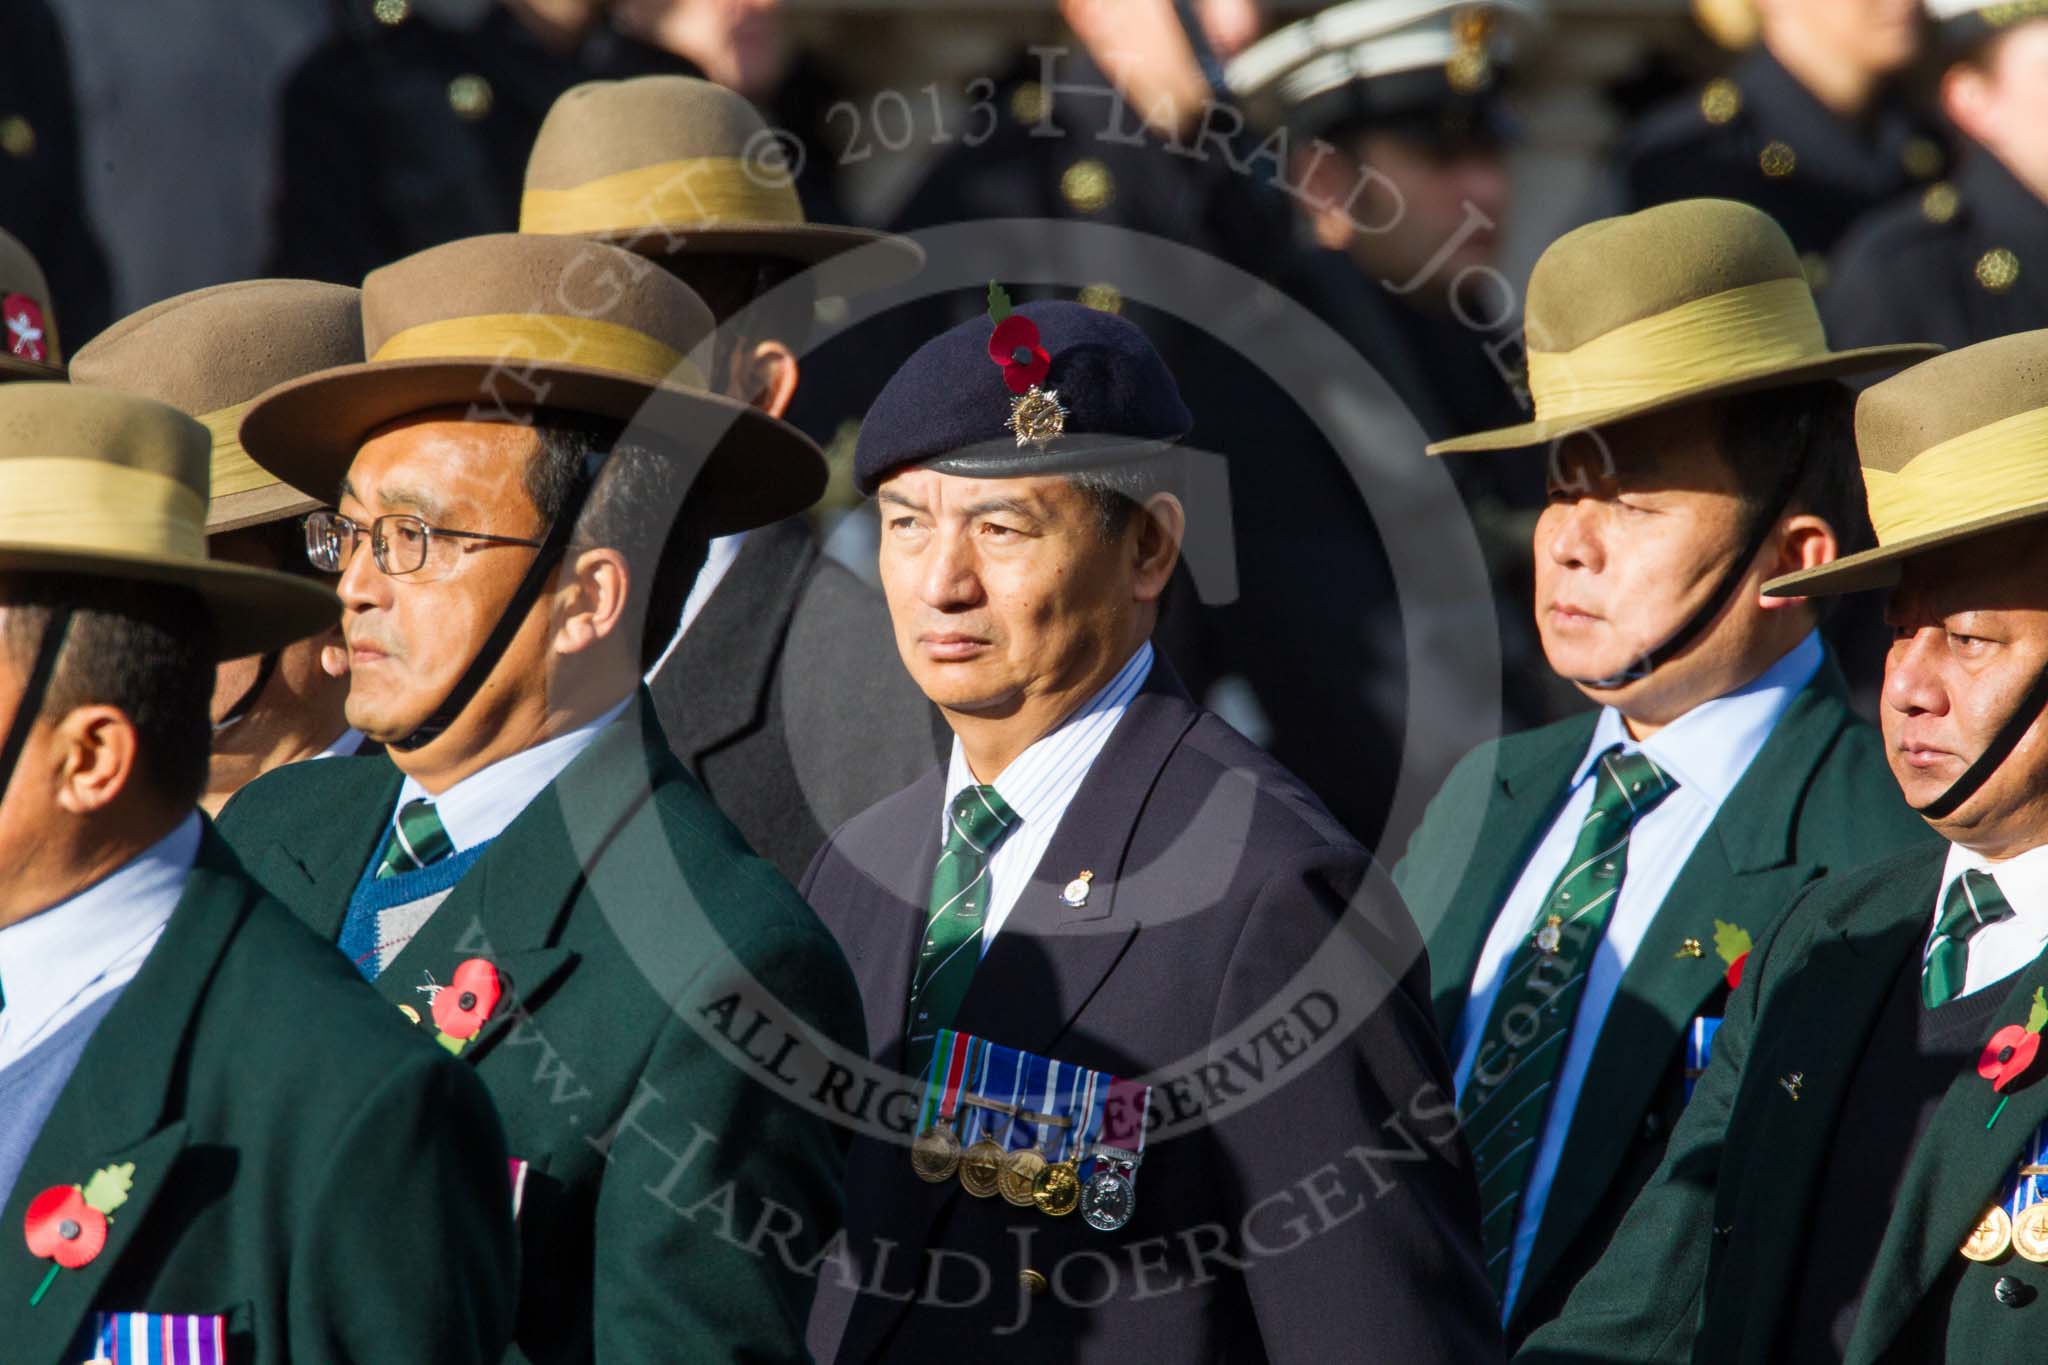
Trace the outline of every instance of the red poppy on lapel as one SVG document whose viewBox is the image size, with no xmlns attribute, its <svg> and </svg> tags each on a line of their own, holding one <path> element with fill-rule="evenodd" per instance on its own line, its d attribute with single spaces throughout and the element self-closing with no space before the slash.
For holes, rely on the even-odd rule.
<svg viewBox="0 0 2048 1365">
<path fill-rule="evenodd" d="M 500 978 L 493 964 L 483 958 L 471 958 L 458 965 L 450 982 L 435 993 L 432 1005 L 433 1019 L 439 1031 L 448 1038 L 462 1042 L 474 1037 L 495 1010 L 502 993 Z"/>
<path fill-rule="evenodd" d="M 2008 1084 L 2024 1073 L 2034 1060 L 2039 1050 L 2042 1035 L 2030 1031 L 2022 1025 L 2014 1024 L 2002 1028 L 1995 1033 L 1983 1051 L 1978 1066 L 1979 1075 L 1992 1081 L 1994 1090 L 2002 1092 Z"/>
<path fill-rule="evenodd" d="M 35 1197 L 26 1209 L 25 1234 L 29 1251 L 38 1258 L 49 1259 L 64 1269 L 78 1269 L 90 1263 L 104 1248 L 109 1228 L 104 1215 L 86 1204 L 82 1190 L 76 1185 L 50 1186 Z"/>
</svg>

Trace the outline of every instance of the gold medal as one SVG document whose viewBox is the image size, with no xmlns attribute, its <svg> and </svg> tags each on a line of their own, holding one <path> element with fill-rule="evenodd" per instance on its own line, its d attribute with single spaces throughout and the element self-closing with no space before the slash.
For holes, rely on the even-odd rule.
<svg viewBox="0 0 2048 1365">
<path fill-rule="evenodd" d="M 2013 1244 L 2013 1229 L 2011 1220 L 2002 1206 L 1993 1204 L 1986 1212 L 1960 1248 L 1961 1255 L 1974 1262 L 1987 1263 L 2003 1257 Z"/>
<path fill-rule="evenodd" d="M 1004 1167 L 1004 1155 L 1002 1147 L 985 1135 L 969 1146 L 959 1160 L 958 1172 L 961 1185 L 970 1194 L 980 1198 L 992 1197 L 997 1191 L 1000 1175 Z"/>
<path fill-rule="evenodd" d="M 912 1144 L 911 1160 L 915 1173 L 926 1182 L 941 1183 L 952 1177 L 960 1163 L 960 1144 L 952 1129 L 950 1120 L 942 1119 L 918 1136 Z"/>
<path fill-rule="evenodd" d="M 2012 1246 L 2023 1259 L 2039 1264 L 2048 1264 L 2048 1200 L 2041 1200 L 2027 1207 L 2012 1223 Z"/>
<path fill-rule="evenodd" d="M 1011 1151 L 1004 1158 L 998 1182 L 999 1191 L 1003 1198 L 1013 1205 L 1026 1208 L 1035 1206 L 1035 1183 L 1047 1164 L 1042 1151 L 1031 1148 Z"/>
<path fill-rule="evenodd" d="M 1075 1166 L 1071 1161 L 1063 1161 L 1048 1166 L 1038 1174 L 1034 1190 L 1034 1202 L 1041 1211 L 1052 1216 L 1064 1216 L 1073 1212 L 1078 1206 L 1080 1198 L 1080 1184 Z"/>
</svg>

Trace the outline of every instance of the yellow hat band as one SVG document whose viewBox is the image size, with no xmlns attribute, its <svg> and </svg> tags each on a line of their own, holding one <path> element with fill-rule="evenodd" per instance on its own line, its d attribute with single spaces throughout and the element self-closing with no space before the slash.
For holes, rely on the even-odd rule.
<svg viewBox="0 0 2048 1365">
<path fill-rule="evenodd" d="M 704 388 L 702 372 L 684 356 L 657 339 L 632 328 L 598 319 L 534 313 L 519 313 L 453 318 L 420 324 L 393 334 L 370 356 L 371 361 L 420 360 L 483 360 L 497 363 L 514 372 L 529 365 L 562 364 L 612 371 L 654 386 L 678 379 L 693 387 Z"/>
<path fill-rule="evenodd" d="M 0 544 L 64 551 L 89 551 L 205 560 L 205 502 L 198 492 L 173 477 L 153 471 L 89 460 L 37 457 L 0 461 Z"/>
<path fill-rule="evenodd" d="M 240 445 L 238 433 L 242 418 L 253 405 L 254 399 L 196 416 L 195 420 L 208 429 L 212 439 L 212 451 L 210 463 L 210 495 L 214 499 L 275 486 L 281 481 L 256 464 Z"/>
<path fill-rule="evenodd" d="M 523 233 L 560 234 L 612 233 L 664 228 L 686 233 L 731 224 L 805 225 L 804 215 L 792 181 L 785 174 L 779 183 L 763 183 L 765 167 L 758 158 L 719 156 L 673 160 L 604 176 L 567 190 L 528 189 L 522 196 L 519 229 Z"/>
<path fill-rule="evenodd" d="M 1826 354 L 1825 335 L 1807 282 L 1789 278 L 1740 287 L 1701 298 L 1615 329 L 1564 353 L 1529 350 L 1529 381 L 1538 421 L 1569 420 L 1606 414 L 1720 382 L 1736 381 L 1816 359 Z"/>
<path fill-rule="evenodd" d="M 1864 468 L 1870 512 L 1880 545 L 1890 545 L 2048 501 L 2048 407 L 2020 413 L 1955 437 L 1922 451 L 1897 473 Z"/>
</svg>

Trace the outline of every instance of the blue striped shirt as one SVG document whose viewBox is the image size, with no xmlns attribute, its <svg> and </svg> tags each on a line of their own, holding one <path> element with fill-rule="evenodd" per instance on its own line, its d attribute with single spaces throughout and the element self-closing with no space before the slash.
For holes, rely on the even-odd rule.
<svg viewBox="0 0 2048 1365">
<path fill-rule="evenodd" d="M 1053 730 L 1032 744 L 992 781 L 998 793 L 1020 820 L 997 846 L 990 860 L 990 893 L 981 945 L 984 953 L 1042 859 L 1069 804 L 1130 703 L 1147 680 L 1155 655 L 1149 640 L 1133 654 L 1111 681 Z M 976 783 L 957 736 L 952 745 L 947 784 L 948 801 L 940 810 L 942 838 L 951 796 Z M 1058 879 L 1063 884 L 1080 869 L 1073 869 Z"/>
</svg>

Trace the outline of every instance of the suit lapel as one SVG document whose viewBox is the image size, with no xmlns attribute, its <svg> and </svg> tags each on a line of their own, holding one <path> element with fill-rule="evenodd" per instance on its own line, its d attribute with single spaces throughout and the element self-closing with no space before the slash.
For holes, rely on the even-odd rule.
<svg viewBox="0 0 2048 1365">
<path fill-rule="evenodd" d="M 1848 1361 L 1879 1360 L 1956 1256 L 1961 1243 L 1999 1193 L 1999 1186 L 2039 1126 L 2048 1120 L 2048 1081 L 2038 1063 L 2032 1074 L 2009 1089 L 2010 1100 L 1994 1127 L 1987 1128 L 2000 1097 L 1974 1068 L 1964 1068 L 1951 1084 L 1909 1162 L 1873 1268 L 1847 1354 Z M 2008 1024 L 2025 1023 L 2034 991 L 2048 986 L 2048 953 L 2017 974 L 1984 1037 Z M 1929 929 L 1937 886 L 1929 886 L 1921 903 L 1916 948 Z"/>
<path fill-rule="evenodd" d="M 1722 1302 L 1745 1305 L 1740 1313 L 1710 1316 L 1697 1350 L 1700 1360 L 1769 1359 L 1807 1248 L 1802 1237 L 1769 1230 L 1806 1229 L 1819 1175 L 1834 1142 L 1842 1106 L 1904 958 L 1917 953 L 1926 933 L 1943 859 L 1934 851 L 1921 871 L 1898 878 L 1858 905 L 1847 907 L 1817 933 L 1803 959 L 1785 968 L 1798 977 L 1798 989 L 1776 993 L 1764 1002 L 1766 1026 L 1756 1031 L 1730 1133 L 1739 1134 L 1722 1153 L 1722 1169 L 1732 1174 L 1714 1214 L 1717 1225 L 1733 1228 L 1743 1254 L 1723 1258 L 1714 1294 Z"/>
<path fill-rule="evenodd" d="M 1735 906 L 1770 906 L 1776 914 L 1823 868 L 1796 856 L 1796 823 L 1808 787 L 1839 733 L 1846 712 L 1831 671 L 1818 677 L 1794 699 L 1689 856 L 1622 977 L 1614 1007 L 1648 1010 L 1658 1027 L 1604 1027 L 1582 1087 L 1519 1298 L 1526 1304 L 1596 1210 L 1636 1133 L 1637 1121 L 1683 1061 L 1683 1035 L 1725 981 L 1725 965 L 1712 949 L 1716 918 L 1735 922 Z M 1701 943 L 1701 956 L 1680 955 L 1680 945 L 1690 938 Z M 1767 925 L 1759 921 L 1739 926 L 1760 935 Z"/>
<path fill-rule="evenodd" d="M 461 1055 L 475 1062 L 519 1015 L 537 1008 L 558 981 L 574 969 L 578 955 L 557 945 L 562 922 L 584 889 L 586 874 L 622 826 L 646 805 L 654 788 L 673 777 L 683 781 L 644 690 L 618 722 L 608 727 L 503 830 L 374 983 L 388 1001 L 417 1011 L 421 1030 L 436 1033 L 429 1004 L 434 987 L 447 985 L 457 967 L 469 958 L 485 958 L 498 971 L 504 996 Z M 573 831 L 563 812 L 576 812 Z"/>
<path fill-rule="evenodd" d="M 1161 659 L 1089 769 L 1039 863 L 977 969 L 955 1025 L 962 1031 L 1042 1055 L 1054 1047 L 1140 929 L 1134 914 L 1118 914 L 1119 891 L 1126 878 L 1145 870 L 1125 867 L 1134 832 L 1160 770 L 1200 714 Z M 1061 892 L 1083 871 L 1093 872 L 1088 895 L 1081 906 L 1068 906 Z"/>
<path fill-rule="evenodd" d="M 945 770 L 936 767 L 919 780 L 902 799 L 910 817 L 887 829 L 875 846 L 848 852 L 860 880 L 835 894 L 846 897 L 831 915 L 842 948 L 862 988 L 868 1037 L 878 1066 L 901 1067 L 904 1025 L 911 977 L 925 923 L 930 881 L 940 850 Z"/>
<path fill-rule="evenodd" d="M 324 779 L 332 772 L 332 783 L 323 794 L 323 808 L 340 814 L 340 818 L 296 821 L 284 839 L 263 849 L 259 871 L 265 884 L 274 888 L 316 933 L 331 942 L 338 939 L 356 886 L 370 859 L 380 849 L 404 776 L 382 753 L 373 758 L 322 758 Z M 356 818 L 366 808 L 376 810 L 374 821 Z"/>
<path fill-rule="evenodd" d="M 1475 840 L 1466 858 L 1438 858 L 1439 867 L 1419 868 L 1409 877 L 1411 905 L 1415 907 L 1430 959 L 1434 1009 L 1439 1032 L 1448 1047 L 1455 1038 L 1480 955 L 1497 918 L 1533 852 L 1569 793 L 1567 782 L 1589 745 L 1598 714 L 1592 713 L 1502 747 Z"/>
<path fill-rule="evenodd" d="M 34 1365 L 67 1365 L 67 1355 L 109 1274 L 140 1238 L 139 1230 L 187 1144 L 186 1125 L 174 1113 L 190 1032 L 218 962 L 249 912 L 255 895 L 210 825 L 178 906 L 141 970 L 99 1024 L 28 1155 L 0 1223 L 0 1299 L 10 1326 L 8 1358 Z M 99 1169 L 133 1163 L 126 1199 L 110 1215 L 107 1244 L 91 1262 L 75 1270 L 61 1270 L 38 1306 L 27 1303 L 52 1263 L 31 1256 L 22 1238 L 27 1205 L 40 1191 L 55 1185 L 85 1185 Z"/>
<path fill-rule="evenodd" d="M 736 558 L 651 686 L 674 752 L 694 767 L 699 757 L 759 723 L 796 599 L 819 550 L 806 524 L 794 519 L 749 532 Z"/>
</svg>

